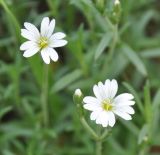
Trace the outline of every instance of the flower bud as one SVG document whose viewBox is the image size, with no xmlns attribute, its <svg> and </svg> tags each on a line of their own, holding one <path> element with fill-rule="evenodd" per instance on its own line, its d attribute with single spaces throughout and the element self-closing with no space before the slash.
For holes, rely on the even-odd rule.
<svg viewBox="0 0 160 155">
<path fill-rule="evenodd" d="M 76 89 L 74 95 L 73 96 L 73 100 L 77 107 L 78 112 L 80 117 L 82 117 L 84 113 L 83 108 L 83 95 L 80 89 Z"/>
<path fill-rule="evenodd" d="M 75 91 L 75 95 L 79 97 L 83 96 L 82 95 L 82 93 L 80 89 L 76 89 Z"/>
<path fill-rule="evenodd" d="M 120 18 L 121 14 L 121 4 L 119 0 L 115 0 L 114 2 L 113 11 L 112 16 L 113 14 L 113 19 L 114 23 L 117 23 L 115 24 L 119 23 Z"/>
<path fill-rule="evenodd" d="M 120 5 L 120 1 L 119 0 L 115 0 L 114 5 Z"/>
</svg>

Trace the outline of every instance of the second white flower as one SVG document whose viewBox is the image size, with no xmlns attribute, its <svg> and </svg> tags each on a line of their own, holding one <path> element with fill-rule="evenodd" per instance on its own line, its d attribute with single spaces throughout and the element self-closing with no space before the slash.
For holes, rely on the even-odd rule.
<svg viewBox="0 0 160 155">
<path fill-rule="evenodd" d="M 102 82 L 97 83 L 99 84 L 98 85 L 94 85 L 93 90 L 95 97 L 90 96 L 86 96 L 83 100 L 84 104 L 84 108 L 92 112 L 90 116 L 90 119 L 95 121 L 97 123 L 95 124 L 100 124 L 104 127 L 110 126 L 113 127 L 116 121 L 115 116 L 116 115 L 117 115 L 126 120 L 130 120 L 132 119 L 131 114 L 134 114 L 134 110 L 131 106 L 135 104 L 135 101 L 133 101 L 134 98 L 132 94 L 126 93 L 121 94 L 116 97 L 115 96 L 117 92 L 118 88 L 118 85 L 116 80 L 111 80 L 113 81 L 107 80 L 106 80 L 104 85 Z"/>
</svg>

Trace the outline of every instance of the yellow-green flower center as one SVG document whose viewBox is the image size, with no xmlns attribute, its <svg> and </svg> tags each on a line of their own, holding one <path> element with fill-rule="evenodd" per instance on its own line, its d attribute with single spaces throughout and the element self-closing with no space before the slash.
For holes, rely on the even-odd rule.
<svg viewBox="0 0 160 155">
<path fill-rule="evenodd" d="M 110 99 L 106 99 L 102 101 L 102 108 L 106 111 L 111 111 L 113 107 L 113 106 Z"/>
<path fill-rule="evenodd" d="M 40 45 L 38 46 L 42 49 L 48 46 L 48 39 L 45 37 L 41 37 L 38 44 Z"/>
</svg>

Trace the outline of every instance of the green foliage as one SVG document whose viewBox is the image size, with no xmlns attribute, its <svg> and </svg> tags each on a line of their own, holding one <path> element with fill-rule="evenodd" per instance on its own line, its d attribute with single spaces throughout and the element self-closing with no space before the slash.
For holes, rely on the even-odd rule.
<svg viewBox="0 0 160 155">
<path fill-rule="evenodd" d="M 95 152 L 94 142 L 85 131 L 80 122 L 76 110 L 76 106 L 73 102 L 72 97 L 76 88 L 80 88 L 84 95 L 92 94 L 92 85 L 99 81 L 103 81 L 108 78 L 116 78 L 120 84 L 118 92 L 129 92 L 134 95 L 136 103 L 134 107 L 136 112 L 132 121 L 129 122 L 118 119 L 110 137 L 104 141 L 103 154 L 117 155 L 154 155 L 155 147 L 160 145 L 160 81 L 160 73 L 159 69 L 160 61 L 160 2 L 157 0 L 140 0 L 136 2 L 133 0 L 121 0 L 121 15 L 117 21 L 113 21 L 114 1 L 110 0 L 48 0 L 44 1 L 20 0 L 0 0 L 0 83 L 0 155 L 93 155 Z M 56 31 L 61 30 L 67 34 L 68 45 L 63 48 L 57 49 L 60 59 L 57 63 L 52 62 L 49 67 L 48 96 L 48 126 L 44 128 L 43 119 L 43 112 L 41 106 L 41 95 L 43 91 L 43 62 L 38 54 L 29 59 L 23 58 L 22 53 L 19 49 L 20 44 L 24 41 L 20 34 L 20 29 L 25 21 L 39 25 L 43 16 L 48 16 L 56 19 Z M 94 121 L 90 124 L 95 126 Z M 89 113 L 86 113 L 87 118 Z"/>
</svg>

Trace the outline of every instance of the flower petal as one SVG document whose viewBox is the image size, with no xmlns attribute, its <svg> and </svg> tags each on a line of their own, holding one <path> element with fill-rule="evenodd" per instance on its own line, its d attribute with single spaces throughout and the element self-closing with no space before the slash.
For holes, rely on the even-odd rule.
<svg viewBox="0 0 160 155">
<path fill-rule="evenodd" d="M 91 121 L 92 120 L 96 120 L 97 116 L 98 118 L 99 113 L 95 111 L 93 111 L 90 116 Z"/>
<path fill-rule="evenodd" d="M 103 110 L 96 110 L 92 112 L 90 116 L 91 121 L 92 120 L 96 120 L 98 116 L 99 116 L 102 111 Z"/>
<path fill-rule="evenodd" d="M 135 101 L 130 100 L 126 101 L 128 100 L 124 101 L 120 101 L 120 102 L 115 101 L 117 102 L 113 101 L 116 103 L 116 106 L 128 106 L 126 105 L 130 106 L 135 104 Z"/>
<path fill-rule="evenodd" d="M 55 19 L 52 19 L 48 27 L 47 37 L 50 37 L 52 34 L 54 30 L 55 26 Z"/>
<path fill-rule="evenodd" d="M 98 86 L 96 85 L 94 85 L 93 90 L 94 94 L 98 100 L 102 101 L 104 99 L 106 98 L 103 98 L 103 96 L 101 96 L 101 93 Z"/>
<path fill-rule="evenodd" d="M 37 41 L 37 37 L 36 39 L 35 36 L 29 31 L 25 29 L 21 29 L 21 35 L 25 38 L 32 41 Z"/>
<path fill-rule="evenodd" d="M 102 125 L 103 127 L 107 127 L 109 124 L 109 118 L 110 120 L 108 113 L 106 112 L 105 111 L 102 115 Z"/>
<path fill-rule="evenodd" d="M 96 119 L 96 124 L 102 124 L 102 113 L 100 113 L 98 117 Z"/>
<path fill-rule="evenodd" d="M 58 40 L 63 39 L 66 35 L 65 34 L 61 32 L 56 32 L 58 33 L 54 33 L 51 37 L 51 40 Z"/>
<path fill-rule="evenodd" d="M 100 101 L 96 98 L 91 96 L 87 96 L 85 97 L 84 97 L 83 101 L 84 103 L 95 104 L 100 104 Z"/>
<path fill-rule="evenodd" d="M 135 112 L 133 108 L 129 106 L 125 106 L 124 105 L 123 110 L 129 114 L 134 114 Z"/>
<path fill-rule="evenodd" d="M 37 47 L 32 47 L 28 49 L 24 52 L 23 56 L 27 58 L 32 56 L 37 53 L 40 49 Z"/>
<path fill-rule="evenodd" d="M 135 97 L 131 94 L 128 93 L 124 93 L 119 95 L 114 99 L 115 104 L 120 103 L 122 103 L 133 99 Z"/>
<path fill-rule="evenodd" d="M 47 64 L 51 63 L 50 62 L 50 57 L 49 53 L 48 48 L 44 48 L 46 49 L 42 49 L 41 54 L 43 61 Z"/>
<path fill-rule="evenodd" d="M 50 45 L 49 46 L 54 48 L 59 47 L 65 46 L 68 42 L 65 40 L 56 40 L 52 39 L 52 41 L 50 37 Z"/>
<path fill-rule="evenodd" d="M 133 108 L 129 106 L 120 106 L 122 107 L 117 107 L 118 110 L 122 112 L 124 112 L 130 114 L 134 114 L 135 112 Z"/>
<path fill-rule="evenodd" d="M 85 103 L 83 107 L 88 110 L 93 111 L 98 110 L 102 110 L 102 108 L 100 104 L 100 101 L 94 97 L 90 96 L 88 96 L 84 98 L 83 101 Z"/>
<path fill-rule="evenodd" d="M 107 94 L 106 94 L 108 98 L 112 99 L 112 97 L 113 99 L 116 94 L 118 89 L 118 85 L 116 80 L 114 78 L 112 81 L 108 80 L 105 81 L 105 87 Z"/>
<path fill-rule="evenodd" d="M 58 55 L 56 51 L 52 48 L 48 48 L 50 58 L 55 62 L 58 60 Z"/>
<path fill-rule="evenodd" d="M 131 120 L 132 118 L 128 113 L 122 112 L 118 110 L 115 110 L 114 113 L 122 118 L 126 120 Z"/>
<path fill-rule="evenodd" d="M 24 42 L 22 45 L 21 43 L 20 50 L 26 50 L 32 47 L 35 47 L 37 45 L 32 41 L 28 41 Z"/>
<path fill-rule="evenodd" d="M 95 104 L 84 104 L 83 107 L 88 110 L 91 111 L 101 110 L 101 107 L 99 105 Z"/>
<path fill-rule="evenodd" d="M 45 37 L 46 37 L 48 33 L 49 27 L 49 18 L 48 17 L 44 17 L 41 23 L 41 29 L 40 27 L 41 35 Z"/>
<path fill-rule="evenodd" d="M 99 92 L 101 96 L 102 99 L 107 99 L 109 97 L 106 95 L 106 91 L 104 86 L 102 82 L 98 82 L 98 86 Z"/>
<path fill-rule="evenodd" d="M 109 122 L 109 120 L 108 113 L 104 111 L 103 112 L 102 111 L 96 120 L 96 123 L 99 124 L 100 124 L 104 127 L 107 127 Z"/>
<path fill-rule="evenodd" d="M 35 26 L 36 25 L 30 24 L 32 23 L 25 22 L 24 25 L 26 29 L 32 33 L 35 37 L 36 38 L 38 39 L 40 36 L 40 34 L 38 30 Z"/>
<path fill-rule="evenodd" d="M 115 123 L 115 116 L 113 112 L 108 112 L 109 122 L 109 126 L 113 127 Z"/>
</svg>

